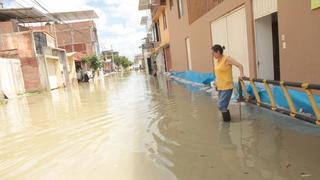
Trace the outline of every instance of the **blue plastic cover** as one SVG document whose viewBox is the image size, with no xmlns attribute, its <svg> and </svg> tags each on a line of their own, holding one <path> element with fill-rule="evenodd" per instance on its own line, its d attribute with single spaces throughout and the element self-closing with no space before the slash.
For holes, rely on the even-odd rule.
<svg viewBox="0 0 320 180">
<path fill-rule="evenodd" d="M 315 115 L 306 93 L 301 91 L 289 89 L 288 91 L 291 98 L 294 103 L 295 107 L 298 112 L 310 114 Z M 275 99 L 275 102 L 277 106 L 287 109 L 290 109 L 284 94 L 280 86 L 270 86 Z M 262 83 L 256 83 L 257 89 L 260 96 L 262 102 L 267 104 L 271 104 L 270 99 L 265 88 L 264 87 Z M 246 89 L 249 95 L 249 96 L 254 97 L 254 92 L 253 94 L 252 86 L 248 84 L 246 84 Z M 318 105 L 319 108 L 320 106 L 320 96 L 314 95 L 316 101 Z"/>
<path fill-rule="evenodd" d="M 176 77 L 189 81 L 193 82 L 200 83 L 207 85 L 211 83 L 211 82 L 215 80 L 215 75 L 212 73 L 205 73 L 190 71 L 186 71 L 184 72 L 172 72 L 172 76 Z"/>
<path fill-rule="evenodd" d="M 206 85 L 210 84 L 211 82 L 215 80 L 215 75 L 212 73 L 203 73 L 191 71 L 186 71 L 184 72 L 173 72 L 171 75 L 175 77 L 181 78 L 188 81 L 205 84 Z M 288 91 L 294 103 L 295 107 L 298 112 L 305 113 L 313 115 L 315 115 L 313 111 L 312 107 L 309 101 L 308 97 L 305 92 L 298 91 L 296 90 L 290 90 L 292 89 L 288 90 Z M 289 106 L 287 102 L 281 87 L 277 86 L 270 86 L 275 99 L 275 101 L 278 107 L 283 107 L 281 108 L 289 109 Z M 264 87 L 265 86 L 261 83 L 256 83 L 256 86 L 262 102 L 266 104 L 270 104 L 270 100 L 266 90 Z M 254 98 L 254 94 L 252 88 L 252 87 L 249 83 L 247 84 L 246 85 L 246 89 L 249 95 L 250 96 Z M 318 105 L 319 108 L 320 106 L 320 96 L 314 95 L 316 101 Z M 239 87 L 237 83 L 235 83 L 235 87 Z"/>
</svg>

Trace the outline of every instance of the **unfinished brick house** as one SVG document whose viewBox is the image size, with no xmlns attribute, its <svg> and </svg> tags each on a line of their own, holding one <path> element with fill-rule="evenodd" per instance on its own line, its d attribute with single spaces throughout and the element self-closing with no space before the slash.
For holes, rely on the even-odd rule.
<svg viewBox="0 0 320 180">
<path fill-rule="evenodd" d="M 61 13 L 52 14 L 44 16 L 44 14 L 33 8 L 20 8 L 18 9 L 0 9 L 0 51 L 4 52 L 13 50 L 17 52 L 17 55 L 21 62 L 21 65 L 26 92 L 38 91 L 55 89 L 69 84 L 71 72 L 70 67 L 68 67 L 69 59 L 67 63 L 67 56 L 66 52 L 79 52 L 80 54 L 89 55 L 95 54 L 99 49 L 94 21 L 76 23 L 71 25 L 62 24 L 58 24 L 56 20 L 59 19 L 60 23 L 66 19 L 71 20 L 79 20 L 76 18 L 88 18 L 87 11 L 81 12 Z M 24 24 L 36 23 L 38 24 L 46 22 L 46 26 L 35 27 L 37 28 L 27 26 Z M 47 17 L 49 16 L 56 17 L 51 19 Z M 84 28 L 86 24 L 88 28 Z"/>
</svg>

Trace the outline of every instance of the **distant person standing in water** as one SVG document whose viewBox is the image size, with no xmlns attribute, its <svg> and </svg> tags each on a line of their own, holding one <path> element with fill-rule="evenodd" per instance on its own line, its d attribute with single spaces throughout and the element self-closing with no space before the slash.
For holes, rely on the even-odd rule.
<svg viewBox="0 0 320 180">
<path fill-rule="evenodd" d="M 155 76 L 156 78 L 158 69 L 156 61 L 154 61 L 153 68 L 153 76 Z"/>
<path fill-rule="evenodd" d="M 244 77 L 243 66 L 238 62 L 232 58 L 228 56 L 223 54 L 225 47 L 217 44 L 212 47 L 213 54 L 214 58 L 216 61 L 214 69 L 216 78 L 215 83 L 218 94 L 219 99 L 218 100 L 218 107 L 221 112 L 222 112 L 223 119 L 226 123 L 227 122 L 231 121 L 231 117 L 230 112 L 228 108 L 231 98 L 234 86 L 233 79 L 232 70 L 232 66 L 236 66 L 240 71 L 240 74 L 239 79 L 242 79 Z"/>
</svg>

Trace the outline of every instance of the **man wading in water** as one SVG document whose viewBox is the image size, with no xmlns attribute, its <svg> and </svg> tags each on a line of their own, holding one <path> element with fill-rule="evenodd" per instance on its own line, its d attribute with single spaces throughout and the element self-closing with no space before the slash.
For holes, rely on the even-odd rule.
<svg viewBox="0 0 320 180">
<path fill-rule="evenodd" d="M 216 59 L 218 63 L 214 63 L 215 65 L 214 69 L 216 77 L 215 83 L 217 91 L 218 91 L 218 107 L 221 112 L 222 112 L 223 119 L 226 123 L 227 122 L 231 121 L 231 117 L 230 112 L 228 109 L 228 106 L 230 102 L 234 86 L 232 72 L 232 67 L 233 65 L 237 67 L 240 71 L 240 75 L 239 78 L 241 79 L 244 77 L 243 66 L 238 62 L 232 58 L 228 56 L 223 54 L 223 52 L 225 48 L 220 45 L 214 45 L 212 48 L 214 59 Z"/>
</svg>

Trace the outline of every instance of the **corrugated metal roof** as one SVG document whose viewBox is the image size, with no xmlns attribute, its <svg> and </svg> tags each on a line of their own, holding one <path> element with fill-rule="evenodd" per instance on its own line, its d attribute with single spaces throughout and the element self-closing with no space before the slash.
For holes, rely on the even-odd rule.
<svg viewBox="0 0 320 180">
<path fill-rule="evenodd" d="M 94 19 L 98 18 L 98 15 L 92 10 L 81 11 L 67 12 L 47 13 L 48 14 L 43 13 L 36 9 L 31 7 L 32 8 L 18 8 L 0 9 L 0 21 L 8 21 L 12 19 L 15 19 L 21 22 L 26 23 L 51 22 L 54 21 L 60 22 L 71 21 L 83 20 Z"/>
<path fill-rule="evenodd" d="M 97 14 L 96 14 L 94 10 L 85 10 L 87 11 L 82 11 L 66 12 L 62 12 L 52 13 L 48 14 L 48 15 L 53 17 L 62 21 L 70 21 L 83 20 L 94 19 L 99 18 Z"/>
<path fill-rule="evenodd" d="M 147 25 L 148 23 L 148 16 L 143 16 L 141 19 L 140 25 Z"/>
<path fill-rule="evenodd" d="M 8 8 L 3 9 L 0 9 L 0 21 L 8 21 L 12 19 L 15 19 L 22 22 L 30 22 L 30 20 L 37 21 L 41 21 L 41 17 L 42 19 L 44 16 L 41 12 L 34 8 Z"/>
</svg>

